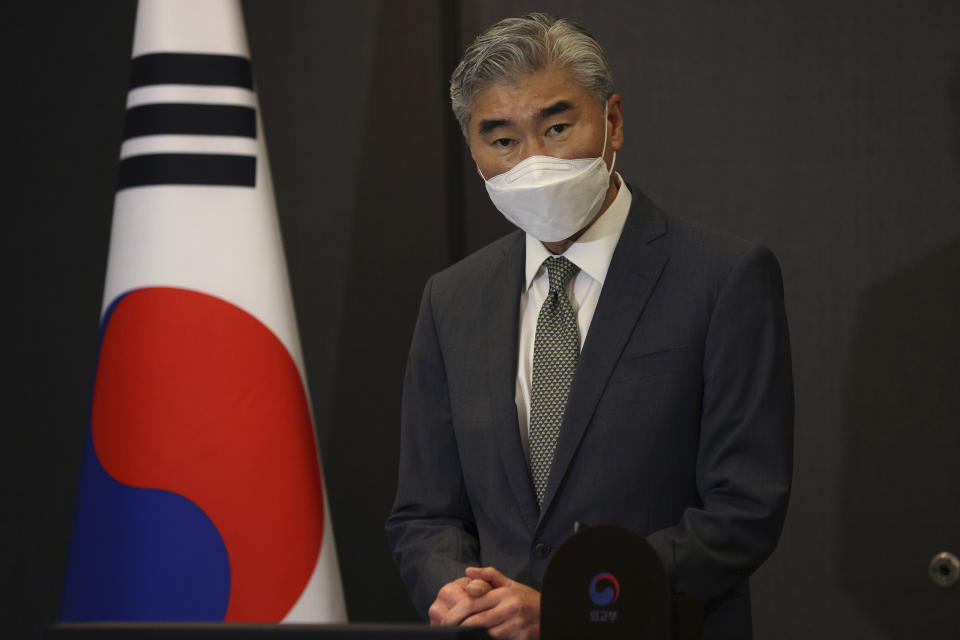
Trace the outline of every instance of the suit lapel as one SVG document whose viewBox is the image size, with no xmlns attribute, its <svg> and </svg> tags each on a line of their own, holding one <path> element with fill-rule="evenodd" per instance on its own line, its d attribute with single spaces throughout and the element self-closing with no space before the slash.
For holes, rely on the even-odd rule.
<svg viewBox="0 0 960 640">
<path fill-rule="evenodd" d="M 524 234 L 516 233 L 516 241 L 508 246 L 501 261 L 492 274 L 483 295 L 481 312 L 490 313 L 487 328 L 487 346 L 488 369 L 485 378 L 488 382 L 493 420 L 492 428 L 497 439 L 502 465 L 526 525 L 533 532 L 539 515 L 536 500 L 521 443 L 515 396 L 518 355 L 519 301 L 523 285 L 524 259 Z"/>
<path fill-rule="evenodd" d="M 639 192 L 635 190 L 631 209 L 612 259 L 571 386 L 565 417 L 561 430 L 540 517 L 547 513 L 593 414 L 610 376 L 667 261 L 666 256 L 648 246 L 649 241 L 665 233 L 665 221 L 662 213 Z"/>
</svg>

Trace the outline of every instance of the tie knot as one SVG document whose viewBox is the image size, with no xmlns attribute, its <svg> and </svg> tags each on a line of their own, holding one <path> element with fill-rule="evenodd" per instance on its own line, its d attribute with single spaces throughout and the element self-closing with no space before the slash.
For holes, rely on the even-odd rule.
<svg viewBox="0 0 960 640">
<path fill-rule="evenodd" d="M 550 293 L 560 292 L 564 292 L 566 286 L 570 279 L 581 269 L 577 266 L 561 255 L 560 257 L 547 257 L 544 263 L 548 272 L 549 286 Z"/>
</svg>

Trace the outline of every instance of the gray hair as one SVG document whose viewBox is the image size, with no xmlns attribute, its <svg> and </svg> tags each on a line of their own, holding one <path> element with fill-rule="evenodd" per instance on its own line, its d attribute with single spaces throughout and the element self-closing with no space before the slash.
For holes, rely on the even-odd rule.
<svg viewBox="0 0 960 640">
<path fill-rule="evenodd" d="M 495 83 L 515 83 L 520 76 L 543 70 L 554 64 L 568 71 L 576 82 L 593 96 L 602 108 L 615 90 L 607 59 L 600 45 L 584 28 L 572 21 L 542 13 L 532 13 L 522 17 L 504 19 L 480 34 L 466 50 L 450 81 L 450 94 L 453 111 L 465 136 L 467 136 L 472 104 L 477 94 Z"/>
</svg>

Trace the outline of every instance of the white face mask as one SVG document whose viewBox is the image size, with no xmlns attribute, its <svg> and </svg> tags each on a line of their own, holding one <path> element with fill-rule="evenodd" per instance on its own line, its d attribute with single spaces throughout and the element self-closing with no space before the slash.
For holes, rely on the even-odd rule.
<svg viewBox="0 0 960 640">
<path fill-rule="evenodd" d="M 609 171 L 603 159 L 607 138 L 607 122 L 605 109 L 604 124 L 605 132 L 603 150 L 598 158 L 564 159 L 547 156 L 532 156 L 525 159 L 508 171 L 485 181 L 487 191 L 494 205 L 508 220 L 542 242 L 557 242 L 567 239 L 585 227 L 595 216 L 604 202 L 616 157 L 615 152 Z"/>
</svg>

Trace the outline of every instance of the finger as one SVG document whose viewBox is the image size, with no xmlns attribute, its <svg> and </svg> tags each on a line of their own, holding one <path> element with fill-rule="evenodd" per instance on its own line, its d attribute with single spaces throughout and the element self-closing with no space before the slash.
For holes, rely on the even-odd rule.
<svg viewBox="0 0 960 640">
<path fill-rule="evenodd" d="M 437 596 L 437 600 L 446 604 L 448 608 L 452 606 L 466 595 L 464 588 L 472 579 L 466 577 L 462 577 L 444 585 L 439 591 Z"/>
<path fill-rule="evenodd" d="M 438 599 L 433 602 L 428 610 L 428 616 L 431 624 L 434 625 L 440 624 L 443 618 L 449 610 L 449 606 L 442 602 Z"/>
<path fill-rule="evenodd" d="M 461 624 L 464 626 L 476 626 L 488 629 L 505 625 L 511 622 L 514 616 L 510 615 L 503 607 L 498 606 L 494 606 L 484 610 L 478 611 L 465 617 Z"/>
<path fill-rule="evenodd" d="M 473 613 L 467 617 L 471 625 L 489 628 L 506 621 L 516 616 L 520 613 L 519 601 L 511 595 L 510 589 L 502 588 L 494 588 L 486 595 L 476 599 Z M 463 624 L 469 624 L 466 620 Z"/>
<path fill-rule="evenodd" d="M 509 639 L 520 637 L 519 633 L 520 629 L 516 620 L 508 620 L 491 628 L 487 628 L 487 632 L 490 637 L 496 640 Z M 521 636 L 524 637 L 530 637 L 539 638 L 539 628 L 536 628 L 533 635 Z"/>
<path fill-rule="evenodd" d="M 484 610 L 478 599 L 468 597 L 464 597 L 450 608 L 442 618 L 440 624 L 445 625 L 460 625 L 466 618 L 475 613 Z"/>
<path fill-rule="evenodd" d="M 483 580 L 489 583 L 493 588 L 508 587 L 513 582 L 493 567 L 468 567 L 466 571 L 467 578 Z"/>
<path fill-rule="evenodd" d="M 473 598 L 478 598 L 484 596 L 493 588 L 491 584 L 483 580 L 473 579 L 464 587 L 467 595 Z"/>
<path fill-rule="evenodd" d="M 470 582 L 470 578 L 462 577 L 444 585 L 438 592 L 437 597 L 428 610 L 428 617 L 432 625 L 441 624 L 443 619 L 454 605 L 462 599 L 469 598 L 464 590 L 464 586 Z"/>
</svg>

